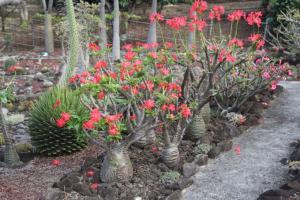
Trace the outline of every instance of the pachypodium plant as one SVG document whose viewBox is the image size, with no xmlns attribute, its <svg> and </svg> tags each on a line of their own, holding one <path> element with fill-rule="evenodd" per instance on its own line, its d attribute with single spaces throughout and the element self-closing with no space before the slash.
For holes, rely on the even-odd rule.
<svg viewBox="0 0 300 200">
<path fill-rule="evenodd" d="M 161 154 L 164 162 L 170 167 L 177 168 L 180 160 L 179 145 L 184 135 L 190 130 L 189 126 L 194 126 L 198 123 L 210 120 L 209 113 L 203 109 L 209 109 L 208 103 L 213 99 L 224 111 L 231 112 L 236 111 L 252 96 L 263 89 L 274 88 L 280 77 L 288 72 L 287 66 L 279 61 L 274 61 L 262 54 L 260 50 L 264 45 L 264 41 L 261 35 L 255 32 L 249 37 L 249 41 L 238 39 L 238 26 L 241 20 L 245 20 L 251 26 L 259 28 L 261 23 L 261 12 L 251 12 L 247 14 L 239 10 L 231 13 L 226 17 L 231 23 L 230 33 L 223 34 L 220 24 L 226 10 L 221 6 L 213 6 L 206 20 L 204 12 L 208 10 L 207 2 L 200 0 L 196 0 L 192 5 L 188 16 L 180 16 L 165 20 L 161 14 L 153 12 L 150 17 L 151 23 L 156 23 L 159 28 L 161 23 L 165 23 L 174 33 L 174 42 L 150 43 L 126 44 L 121 48 L 125 51 L 123 57 L 115 63 L 104 60 L 100 60 L 92 67 L 81 73 L 70 78 L 70 82 L 80 91 L 80 101 L 90 111 L 90 115 L 79 115 L 70 112 L 68 120 L 59 125 L 59 119 L 57 119 L 58 126 L 79 127 L 83 129 L 86 136 L 92 139 L 107 150 L 102 166 L 100 174 L 101 181 L 108 182 L 131 179 L 133 171 L 128 154 L 128 147 L 134 143 L 145 144 L 154 139 L 154 128 L 161 127 L 164 146 Z M 207 35 L 204 31 L 207 27 L 208 19 L 212 25 L 211 34 L 220 29 L 214 35 Z M 188 29 L 191 33 L 188 42 L 184 40 L 182 35 Z M 98 55 L 98 48 L 94 47 L 94 53 Z"/>
</svg>

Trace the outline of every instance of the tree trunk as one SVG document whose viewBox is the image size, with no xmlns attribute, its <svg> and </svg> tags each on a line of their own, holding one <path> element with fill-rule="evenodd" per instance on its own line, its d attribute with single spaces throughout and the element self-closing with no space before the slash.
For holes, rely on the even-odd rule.
<svg viewBox="0 0 300 200">
<path fill-rule="evenodd" d="M 114 12 L 113 29 L 113 43 L 112 56 L 114 61 L 119 60 L 120 58 L 120 17 L 119 4 L 119 0 L 114 0 Z"/>
<path fill-rule="evenodd" d="M 7 128 L 5 118 L 2 109 L 2 103 L 0 103 L 0 118 L 1 126 L 3 134 L 5 145 L 4 161 L 7 166 L 10 167 L 17 167 L 21 165 L 22 165 L 22 162 L 20 160 L 19 155 L 18 155 L 14 146 L 10 135 Z"/>
<path fill-rule="evenodd" d="M 191 49 L 192 49 L 193 45 L 195 45 L 196 39 L 196 30 L 192 30 L 194 31 L 189 31 L 188 38 L 188 48 Z M 195 12 L 191 13 L 194 15 L 197 15 L 197 13 Z M 196 28 L 195 26 L 194 29 Z"/>
<path fill-rule="evenodd" d="M 22 21 L 28 21 L 28 11 L 26 3 L 27 2 L 23 0 L 20 4 L 20 12 Z"/>
<path fill-rule="evenodd" d="M 133 144 L 140 147 L 145 147 L 147 145 L 154 144 L 156 140 L 156 135 L 154 129 L 150 129 L 152 130 L 142 130 L 139 134 L 139 131 L 136 135 L 136 137 L 141 137 L 139 136 L 144 135 L 143 137 L 142 137 Z"/>
<path fill-rule="evenodd" d="M 126 146 L 119 143 L 113 146 L 107 153 L 102 164 L 101 170 L 100 173 L 100 179 L 104 182 L 108 183 L 122 181 L 128 181 L 133 175 L 133 170 L 132 166 Z"/>
<path fill-rule="evenodd" d="M 61 77 L 59 81 L 59 85 L 66 85 L 66 84 L 68 80 L 72 75 L 74 71 L 74 70 L 78 63 L 79 45 L 79 38 L 78 34 L 77 25 L 75 17 L 73 2 L 72 0 L 66 0 L 67 16 L 69 24 L 70 36 L 70 41 L 69 43 L 70 47 L 68 61 L 67 66 L 63 67 Z"/>
<path fill-rule="evenodd" d="M 100 27 L 100 36 L 101 42 L 100 40 L 100 45 L 102 49 L 105 49 L 107 44 L 107 37 L 106 26 L 105 9 L 105 2 L 106 4 L 105 0 L 101 0 L 100 9 L 100 18 L 101 22 Z"/>
<path fill-rule="evenodd" d="M 45 14 L 45 23 L 44 21 L 45 29 L 45 51 L 50 54 L 50 53 L 54 52 L 54 40 L 53 35 L 52 22 L 52 18 L 51 13 L 50 15 L 47 11 Z"/>
<path fill-rule="evenodd" d="M 150 23 L 150 24 L 147 40 L 148 43 L 157 43 L 157 33 L 156 20 L 154 20 L 154 21 Z M 152 14 L 157 12 L 157 0 L 152 0 L 152 4 L 151 13 Z"/>
<path fill-rule="evenodd" d="M 179 146 L 175 144 L 171 144 L 169 145 L 164 147 L 163 151 L 162 152 L 162 159 L 163 161 L 168 167 L 173 168 L 177 168 L 180 160 L 180 155 L 178 147 Z"/>
</svg>

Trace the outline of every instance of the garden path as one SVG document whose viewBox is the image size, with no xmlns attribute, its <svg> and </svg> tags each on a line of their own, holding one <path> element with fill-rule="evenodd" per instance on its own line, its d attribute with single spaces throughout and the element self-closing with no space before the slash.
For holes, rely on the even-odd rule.
<svg viewBox="0 0 300 200">
<path fill-rule="evenodd" d="M 300 82 L 282 82 L 281 84 L 285 89 L 283 93 L 271 103 L 271 108 L 263 113 L 262 123 L 255 127 L 248 129 L 243 135 L 233 140 L 235 148 L 238 144 L 241 150 L 238 156 L 234 150 L 222 154 L 216 159 L 209 161 L 208 165 L 202 166 L 197 174 L 193 177 L 194 183 L 191 187 L 184 190 L 183 193 L 184 200 L 255 200 L 264 191 L 277 188 L 285 182 L 285 178 L 287 174 L 288 167 L 280 163 L 281 158 L 288 158 L 292 150 L 290 146 L 290 143 L 300 138 Z"/>
</svg>

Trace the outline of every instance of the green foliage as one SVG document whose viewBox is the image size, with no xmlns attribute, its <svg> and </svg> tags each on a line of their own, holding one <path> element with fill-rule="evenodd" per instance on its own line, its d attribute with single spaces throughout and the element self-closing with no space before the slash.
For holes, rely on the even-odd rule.
<svg viewBox="0 0 300 200">
<path fill-rule="evenodd" d="M 161 175 L 160 179 L 161 183 L 165 185 L 170 185 L 175 183 L 179 180 L 180 176 L 180 173 L 178 171 L 174 171 L 172 170 L 170 171 L 165 172 Z"/>
<path fill-rule="evenodd" d="M 35 146 L 37 153 L 48 156 L 55 156 L 60 155 L 69 154 L 82 149 L 86 146 L 86 141 L 84 137 L 82 137 L 81 130 L 81 126 L 74 127 L 76 126 L 65 128 L 58 128 L 56 124 L 56 120 L 59 119 L 62 112 L 67 112 L 78 115 L 85 115 L 86 109 L 80 104 L 79 99 L 77 93 L 67 88 L 55 87 L 43 95 L 39 99 L 34 106 L 30 114 L 29 127 L 33 145 Z M 56 108 L 52 106 L 59 100 L 60 102 Z"/>
<path fill-rule="evenodd" d="M 275 27 L 279 25 L 278 18 L 279 15 L 283 12 L 285 13 L 288 9 L 292 9 L 299 10 L 300 8 L 300 0 L 262 0 L 262 3 L 265 8 L 266 6 L 266 16 L 271 18 L 273 20 L 269 23 L 271 23 L 271 25 Z"/>
<path fill-rule="evenodd" d="M 202 143 L 204 144 L 201 144 L 197 145 L 194 149 L 194 153 L 197 154 L 206 154 L 211 150 L 212 146 L 208 144 Z"/>
<path fill-rule="evenodd" d="M 15 59 L 11 58 L 8 59 L 4 61 L 4 65 L 3 66 L 4 70 L 6 70 L 10 67 L 15 65 L 17 62 Z"/>
</svg>

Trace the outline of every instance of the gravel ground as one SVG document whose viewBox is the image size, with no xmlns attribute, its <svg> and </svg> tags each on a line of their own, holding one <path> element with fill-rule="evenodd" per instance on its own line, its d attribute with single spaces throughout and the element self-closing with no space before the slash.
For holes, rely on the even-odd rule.
<svg viewBox="0 0 300 200">
<path fill-rule="evenodd" d="M 189 188 L 183 191 L 183 199 L 188 200 L 256 200 L 260 194 L 265 191 L 274 188 L 278 188 L 285 180 L 288 168 L 280 163 L 281 158 L 287 158 L 291 152 L 290 143 L 300 138 L 300 82 L 282 82 L 282 86 L 286 89 L 281 96 L 271 103 L 271 108 L 266 111 L 263 115 L 262 123 L 255 127 L 250 128 L 242 135 L 238 138 L 234 139 L 234 146 L 240 146 L 240 156 L 233 150 L 223 154 L 215 160 L 210 160 L 209 164 L 202 167 L 194 177 L 194 184 Z"/>
</svg>

